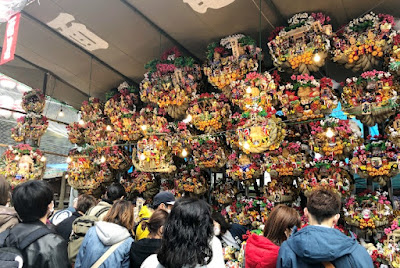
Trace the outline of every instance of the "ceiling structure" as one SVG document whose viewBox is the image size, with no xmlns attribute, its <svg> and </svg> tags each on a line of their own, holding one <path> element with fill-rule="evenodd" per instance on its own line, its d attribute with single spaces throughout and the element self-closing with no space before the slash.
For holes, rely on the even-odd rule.
<svg viewBox="0 0 400 268">
<path fill-rule="evenodd" d="M 286 25 L 286 20 L 297 12 L 323 12 L 331 17 L 334 29 L 367 12 L 388 13 L 400 18 L 400 0 L 324 0 L 146 0 L 40 0 L 32 3 L 23 10 L 20 25 L 15 60 L 0 67 L 0 72 L 5 74 L 32 87 L 45 89 L 46 94 L 77 108 L 89 95 L 104 98 L 105 92 L 125 81 L 132 84 L 139 84 L 145 72 L 144 65 L 149 61 L 160 56 L 162 51 L 175 45 L 179 47 L 184 54 L 189 55 L 200 61 L 204 61 L 206 48 L 209 43 L 231 34 L 242 33 L 249 35 L 258 41 L 261 31 L 261 41 L 265 56 L 265 68 L 273 67 L 266 49 L 267 35 L 277 26 Z M 0 44 L 3 43 L 5 23 L 0 26 Z"/>
</svg>

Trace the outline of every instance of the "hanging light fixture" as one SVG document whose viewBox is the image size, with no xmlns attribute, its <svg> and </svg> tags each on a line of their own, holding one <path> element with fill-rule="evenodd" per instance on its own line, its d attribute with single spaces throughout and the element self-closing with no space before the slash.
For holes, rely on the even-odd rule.
<svg viewBox="0 0 400 268">
<path fill-rule="evenodd" d="M 58 114 L 59 117 L 63 117 L 64 115 L 64 113 L 62 107 L 61 108 Z"/>
<path fill-rule="evenodd" d="M 182 154 L 183 157 L 185 157 L 189 154 L 188 153 L 186 149 L 183 149 L 181 154 Z"/>
<path fill-rule="evenodd" d="M 334 135 L 334 133 L 332 129 L 330 128 L 328 128 L 326 132 L 327 133 L 325 133 L 328 138 L 332 138 Z"/>
<path fill-rule="evenodd" d="M 321 56 L 317 53 L 316 53 L 313 58 L 313 61 L 317 63 L 321 61 Z"/>
<path fill-rule="evenodd" d="M 192 121 L 192 117 L 189 113 L 187 116 L 183 121 L 183 122 L 187 124 Z"/>
</svg>

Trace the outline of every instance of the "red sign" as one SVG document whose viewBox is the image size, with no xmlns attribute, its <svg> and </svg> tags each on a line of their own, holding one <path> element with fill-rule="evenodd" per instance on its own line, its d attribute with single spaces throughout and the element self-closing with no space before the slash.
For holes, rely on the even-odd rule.
<svg viewBox="0 0 400 268">
<path fill-rule="evenodd" d="M 10 61 L 14 59 L 14 57 L 16 46 L 17 41 L 18 33 L 20 18 L 21 14 L 17 13 L 9 19 L 7 24 L 4 41 L 3 44 L 1 57 L 0 61 L 0 65 L 1 65 Z"/>
</svg>

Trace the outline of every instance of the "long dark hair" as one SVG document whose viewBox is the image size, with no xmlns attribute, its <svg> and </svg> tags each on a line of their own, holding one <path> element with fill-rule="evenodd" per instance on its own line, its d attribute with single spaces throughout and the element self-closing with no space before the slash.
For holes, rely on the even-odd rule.
<svg viewBox="0 0 400 268">
<path fill-rule="evenodd" d="M 213 212 L 212 215 L 212 219 L 218 223 L 220 224 L 221 235 L 225 234 L 231 227 L 231 224 L 228 223 L 224 217 L 220 212 Z"/>
<path fill-rule="evenodd" d="M 165 225 L 161 246 L 158 256 L 159 261 L 165 268 L 187 267 L 191 268 L 197 265 L 205 265 L 209 264 L 213 256 L 210 242 L 213 235 L 213 222 L 211 216 L 211 211 L 209 206 L 205 201 L 192 198 L 185 198 L 177 201 L 174 206 L 169 216 Z"/>
</svg>

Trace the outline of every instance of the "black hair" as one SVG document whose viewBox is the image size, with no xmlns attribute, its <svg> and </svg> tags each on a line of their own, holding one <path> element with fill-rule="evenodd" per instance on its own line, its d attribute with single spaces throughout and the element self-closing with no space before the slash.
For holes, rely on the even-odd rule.
<svg viewBox="0 0 400 268">
<path fill-rule="evenodd" d="M 53 200 L 53 192 L 49 186 L 47 182 L 41 181 L 28 181 L 17 186 L 14 190 L 12 196 L 12 200 L 16 211 L 23 222 L 29 222 L 36 221 L 45 216 L 48 210 L 48 206 Z"/>
<path fill-rule="evenodd" d="M 108 187 L 106 193 L 106 197 L 105 201 L 112 203 L 116 200 L 126 196 L 126 192 L 124 187 L 119 183 L 114 182 Z"/>
<path fill-rule="evenodd" d="M 226 233 L 231 227 L 231 224 L 228 223 L 224 217 L 220 212 L 213 212 L 212 215 L 212 219 L 220 224 L 221 234 L 222 235 Z"/>
<path fill-rule="evenodd" d="M 5 175 L 0 175 L 0 205 L 4 206 L 9 202 L 10 192 L 10 185 L 6 180 L 4 176 Z"/>
<path fill-rule="evenodd" d="M 211 216 L 211 211 L 209 206 L 205 201 L 193 198 L 184 198 L 177 201 L 172 209 L 170 214 L 164 227 L 163 238 L 162 237 L 161 247 L 157 256 L 160 263 L 166 268 L 184 267 L 192 268 L 198 265 L 206 265 L 210 263 L 213 256 L 212 249 L 210 243 L 213 236 L 213 222 Z"/>
<path fill-rule="evenodd" d="M 311 192 L 308 198 L 307 205 L 308 212 L 317 220 L 318 224 L 320 224 L 325 220 L 330 218 L 340 213 L 341 203 L 341 199 L 339 194 L 330 188 L 325 187 L 321 187 L 316 189 Z"/>
</svg>

